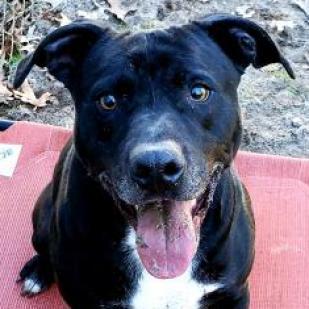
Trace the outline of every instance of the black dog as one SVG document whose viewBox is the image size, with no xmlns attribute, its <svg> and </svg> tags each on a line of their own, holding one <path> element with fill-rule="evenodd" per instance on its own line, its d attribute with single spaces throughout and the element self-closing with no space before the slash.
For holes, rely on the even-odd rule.
<svg viewBox="0 0 309 309">
<path fill-rule="evenodd" d="M 254 258 L 254 223 L 249 196 L 231 166 L 241 140 L 241 120 L 237 97 L 237 89 L 241 76 L 250 64 L 257 68 L 276 62 L 281 63 L 293 79 L 293 71 L 267 33 L 251 21 L 227 15 L 213 15 L 191 24 L 148 33 L 128 34 L 116 34 L 92 22 L 78 21 L 54 31 L 43 40 L 36 50 L 19 64 L 14 87 L 20 86 L 34 64 L 46 68 L 70 90 L 76 106 L 76 119 L 73 137 L 63 151 L 55 170 L 53 180 L 43 192 L 36 205 L 33 215 L 33 244 L 38 254 L 26 264 L 20 274 L 24 294 L 32 295 L 46 289 L 55 279 L 65 300 L 72 308 L 134 308 L 138 309 L 183 308 L 247 308 L 249 303 L 248 278 Z"/>
</svg>

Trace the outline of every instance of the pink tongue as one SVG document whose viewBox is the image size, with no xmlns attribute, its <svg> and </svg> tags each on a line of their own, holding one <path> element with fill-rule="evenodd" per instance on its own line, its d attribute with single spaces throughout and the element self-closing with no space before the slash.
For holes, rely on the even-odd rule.
<svg viewBox="0 0 309 309">
<path fill-rule="evenodd" d="M 138 245 L 138 253 L 144 266 L 150 274 L 158 278 L 173 278 L 181 275 L 188 267 L 197 249 L 197 237 L 194 224 L 192 218 L 192 209 L 196 204 L 196 199 L 191 201 L 179 202 L 175 201 L 161 206 L 150 206 L 143 211 L 138 217 L 137 229 Z"/>
</svg>

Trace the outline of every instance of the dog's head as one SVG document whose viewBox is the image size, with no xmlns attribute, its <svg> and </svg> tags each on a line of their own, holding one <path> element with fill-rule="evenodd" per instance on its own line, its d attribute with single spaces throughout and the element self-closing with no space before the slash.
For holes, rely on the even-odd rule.
<svg viewBox="0 0 309 309">
<path fill-rule="evenodd" d="M 145 267 L 156 277 L 169 278 L 180 275 L 187 267 L 196 251 L 200 226 L 206 212 L 208 198 L 219 168 L 228 166 L 235 155 L 241 139 L 241 121 L 237 97 L 237 89 L 241 76 L 250 64 L 257 68 L 276 62 L 282 63 L 290 76 L 294 77 L 291 68 L 267 33 L 254 23 L 248 20 L 227 15 L 211 15 L 200 21 L 186 25 L 148 33 L 128 34 L 116 34 L 89 21 L 78 21 L 54 31 L 41 42 L 37 49 L 19 64 L 14 87 L 20 86 L 34 64 L 46 68 L 70 90 L 75 102 L 76 118 L 74 133 L 74 142 L 77 154 L 86 167 L 118 201 L 122 211 L 138 233 L 138 251 Z"/>
</svg>

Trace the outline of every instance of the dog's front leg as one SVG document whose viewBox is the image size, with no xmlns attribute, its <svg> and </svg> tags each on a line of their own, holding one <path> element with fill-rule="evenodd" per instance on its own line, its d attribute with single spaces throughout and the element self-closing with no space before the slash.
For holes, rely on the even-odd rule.
<svg viewBox="0 0 309 309">
<path fill-rule="evenodd" d="M 250 296 L 248 286 L 245 287 L 245 288 L 240 291 L 237 291 L 229 293 L 229 295 L 225 297 L 210 305 L 207 305 L 202 309 L 245 309 L 249 308 L 250 298 Z"/>
</svg>

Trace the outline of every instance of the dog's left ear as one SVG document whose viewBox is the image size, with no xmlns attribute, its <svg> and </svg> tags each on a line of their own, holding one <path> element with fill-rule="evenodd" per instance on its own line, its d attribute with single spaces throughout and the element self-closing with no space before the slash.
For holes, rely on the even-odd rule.
<svg viewBox="0 0 309 309">
<path fill-rule="evenodd" d="M 278 48 L 267 32 L 255 23 L 250 20 L 226 14 L 213 14 L 215 15 L 210 15 L 199 21 L 195 21 L 194 24 L 206 31 L 209 36 L 215 41 L 232 60 L 240 72 L 244 74 L 245 68 L 251 64 L 256 68 L 262 67 L 272 63 L 281 63 L 291 78 L 295 78 L 294 72 L 287 60 L 283 57 Z"/>
</svg>

